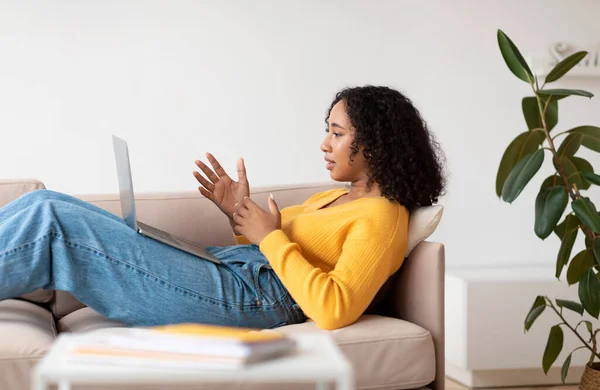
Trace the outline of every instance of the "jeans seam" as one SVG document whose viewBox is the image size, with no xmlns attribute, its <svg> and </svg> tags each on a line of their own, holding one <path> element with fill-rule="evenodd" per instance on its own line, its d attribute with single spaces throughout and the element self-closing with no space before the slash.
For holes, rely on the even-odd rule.
<svg viewBox="0 0 600 390">
<path fill-rule="evenodd" d="M 284 306 L 288 309 L 288 312 L 291 316 L 295 324 L 296 323 L 300 323 L 305 321 L 306 320 L 305 315 L 298 304 L 294 300 L 289 293 L 286 296 L 287 301 Z M 299 310 L 294 309 L 294 305 L 297 305 Z"/>
<path fill-rule="evenodd" d="M 148 271 L 128 262 L 109 255 L 103 251 L 88 245 L 78 243 L 68 240 L 62 240 L 68 245 L 74 247 L 78 247 L 88 251 L 95 255 L 101 254 L 108 259 L 130 267 L 141 274 L 153 278 L 162 283 L 168 288 L 179 293 L 183 296 L 190 296 L 198 300 L 203 301 L 220 306 L 224 308 L 235 309 L 242 311 L 257 311 L 261 306 L 244 304 L 240 305 L 222 301 L 211 297 L 207 297 L 172 283 Z M 253 310 L 247 310 L 249 309 L 255 309 Z"/>
<path fill-rule="evenodd" d="M 40 241 L 46 240 L 45 239 L 49 236 L 54 235 L 58 236 L 57 234 L 52 231 L 54 230 L 50 230 L 47 232 L 42 236 L 26 243 L 20 245 L 7 250 L 1 253 L 0 252 L 0 257 L 3 257 L 8 254 L 12 254 L 11 252 L 15 253 L 23 249 L 27 249 L 34 244 Z"/>
<path fill-rule="evenodd" d="M 261 306 L 264 308 L 269 308 L 269 309 L 278 307 L 282 305 L 282 303 L 286 298 L 287 294 L 290 294 L 288 293 L 286 288 L 284 295 L 283 293 L 276 301 L 271 304 L 264 304 L 264 296 L 262 295 L 262 291 L 259 286 L 260 286 L 259 281 L 259 276 L 258 272 L 254 277 L 254 281 L 256 290 L 257 290 L 257 294 L 261 300 Z M 260 272 L 260 268 L 263 268 L 259 266 L 258 271 L 259 272 Z"/>
</svg>

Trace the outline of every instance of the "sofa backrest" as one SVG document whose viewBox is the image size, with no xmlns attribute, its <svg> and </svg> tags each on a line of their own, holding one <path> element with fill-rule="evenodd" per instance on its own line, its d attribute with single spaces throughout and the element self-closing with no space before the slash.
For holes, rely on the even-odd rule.
<svg viewBox="0 0 600 390">
<path fill-rule="evenodd" d="M 205 246 L 212 245 L 230 245 L 235 244 L 231 228 L 225 215 L 209 200 L 205 198 L 197 191 L 186 191 L 182 192 L 167 192 L 135 193 L 137 219 L 145 223 L 161 229 L 192 242 L 198 242 Z M 272 193 L 280 208 L 300 204 L 315 193 L 335 188 L 343 188 L 345 184 L 332 182 L 300 185 L 286 185 L 251 188 L 252 199 L 263 208 L 267 208 L 267 197 Z M 122 216 L 120 202 L 117 194 L 85 194 L 76 196 L 110 211 L 117 215 Z"/>
</svg>

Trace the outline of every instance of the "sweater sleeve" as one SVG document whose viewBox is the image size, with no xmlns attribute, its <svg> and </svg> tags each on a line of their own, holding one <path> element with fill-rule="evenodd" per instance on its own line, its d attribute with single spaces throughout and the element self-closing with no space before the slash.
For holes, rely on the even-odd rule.
<svg viewBox="0 0 600 390">
<path fill-rule="evenodd" d="M 388 277 L 400 267 L 403 257 L 394 256 L 389 247 L 360 238 L 347 237 L 343 244 L 342 253 L 334 269 L 330 272 L 325 272 L 309 263 L 303 256 L 299 245 L 291 241 L 282 230 L 275 230 L 265 237 L 260 244 L 260 249 L 269 261 L 273 269 L 290 293 L 292 297 L 300 306 L 308 317 L 315 321 L 318 328 L 330 330 L 350 325 L 362 315 Z"/>
</svg>

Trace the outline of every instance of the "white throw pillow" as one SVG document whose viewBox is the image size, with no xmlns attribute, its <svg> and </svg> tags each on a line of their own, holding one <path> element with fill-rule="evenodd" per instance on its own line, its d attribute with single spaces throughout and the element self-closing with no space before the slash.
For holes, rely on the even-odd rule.
<svg viewBox="0 0 600 390">
<path fill-rule="evenodd" d="M 405 257 L 408 257 L 414 248 L 422 241 L 428 238 L 436 229 L 441 219 L 443 212 L 443 205 L 434 205 L 432 206 L 424 207 L 414 210 L 409 216 L 408 239 Z"/>
</svg>

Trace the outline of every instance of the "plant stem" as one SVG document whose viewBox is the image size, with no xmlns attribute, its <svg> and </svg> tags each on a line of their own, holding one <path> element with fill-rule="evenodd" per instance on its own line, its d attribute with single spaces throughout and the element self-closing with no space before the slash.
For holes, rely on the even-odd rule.
<svg viewBox="0 0 600 390">
<path fill-rule="evenodd" d="M 580 335 L 566 320 L 559 312 L 555 307 L 552 302 L 553 301 L 549 300 L 546 296 L 546 298 L 551 307 L 561 319 L 566 326 L 570 329 L 571 329 L 584 345 L 587 348 L 592 352 L 592 360 L 594 356 L 599 358 L 600 360 L 600 354 L 596 353 L 595 341 L 594 344 L 594 348 L 593 348 L 587 343 L 585 341 Z M 597 329 L 596 332 L 598 331 Z"/>
<path fill-rule="evenodd" d="M 544 108 L 542 108 L 541 101 L 538 94 L 536 90 L 534 88 L 534 91 L 538 105 L 538 107 L 542 122 L 542 127 L 547 139 L 551 149 L 554 155 L 556 155 L 556 150 L 552 139 L 549 135 L 549 133 L 546 122 L 545 115 L 546 110 L 549 103 L 552 97 L 548 98 L 548 99 Z"/>
<path fill-rule="evenodd" d="M 575 327 L 575 329 L 576 331 L 579 326 L 581 324 L 587 321 L 588 320 L 583 320 L 579 321 Z M 592 335 L 592 331 L 590 331 L 590 341 L 591 343 L 591 338 L 593 334 Z"/>
<path fill-rule="evenodd" d="M 546 111 L 552 98 L 552 94 L 548 97 L 543 108 L 541 100 L 537 92 L 532 83 L 531 86 L 535 94 L 538 105 L 538 108 L 541 118 L 543 129 L 553 155 L 553 160 L 558 172 L 564 180 L 565 186 L 569 195 L 573 201 L 582 198 L 580 193 L 575 184 L 571 184 L 569 179 L 557 155 L 553 140 L 550 136 L 545 117 Z M 596 235 L 590 228 L 584 225 L 580 225 L 582 229 L 590 242 L 593 243 L 595 239 Z"/>
<path fill-rule="evenodd" d="M 553 136 L 552 139 L 553 140 L 559 136 L 565 134 L 569 133 L 569 131 L 564 131 L 562 132 L 561 132 Z"/>
<path fill-rule="evenodd" d="M 567 190 L 572 199 L 573 200 L 577 199 L 576 195 L 572 191 L 572 186 L 564 170 L 560 161 L 557 157 L 557 152 L 552 138 L 550 137 L 546 122 L 545 115 L 547 108 L 551 100 L 551 97 L 548 98 L 544 107 L 542 108 L 541 100 L 534 88 L 534 93 L 536 94 L 536 98 L 544 132 L 552 153 L 554 163 L 563 179 Z"/>
<path fill-rule="evenodd" d="M 591 367 L 594 361 L 594 355 L 596 355 L 597 345 L 596 336 L 600 329 L 596 329 L 593 334 L 592 337 L 593 352 L 594 352 L 591 356 L 589 362 L 589 366 Z"/>
</svg>

